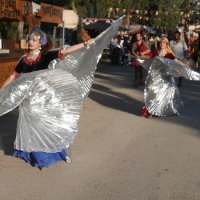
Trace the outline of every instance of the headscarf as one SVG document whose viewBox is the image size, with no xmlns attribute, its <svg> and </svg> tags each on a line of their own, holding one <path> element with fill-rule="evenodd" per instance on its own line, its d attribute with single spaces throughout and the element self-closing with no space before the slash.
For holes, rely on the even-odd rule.
<svg viewBox="0 0 200 200">
<path fill-rule="evenodd" d="M 34 28 L 31 33 L 27 35 L 26 40 L 27 38 L 27 42 L 30 38 L 36 39 L 36 38 L 40 39 L 41 45 L 43 46 L 47 44 L 47 38 L 45 33 L 39 28 Z"/>
</svg>

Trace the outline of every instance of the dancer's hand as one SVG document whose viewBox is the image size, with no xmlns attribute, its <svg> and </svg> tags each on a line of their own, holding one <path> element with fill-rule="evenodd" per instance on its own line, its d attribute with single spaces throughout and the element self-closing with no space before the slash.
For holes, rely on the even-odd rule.
<svg viewBox="0 0 200 200">
<path fill-rule="evenodd" d="M 88 47 L 89 46 L 94 43 L 94 39 L 92 39 L 94 38 L 90 39 L 86 41 L 84 41 L 84 46 Z"/>
<path fill-rule="evenodd" d="M 70 48 L 62 49 L 61 50 L 60 52 L 66 56 L 66 55 L 74 52 L 84 47 L 88 48 L 93 42 L 94 44 L 94 39 L 89 39 L 89 40 L 82 42 L 79 44 L 74 45 L 69 47 Z"/>
</svg>

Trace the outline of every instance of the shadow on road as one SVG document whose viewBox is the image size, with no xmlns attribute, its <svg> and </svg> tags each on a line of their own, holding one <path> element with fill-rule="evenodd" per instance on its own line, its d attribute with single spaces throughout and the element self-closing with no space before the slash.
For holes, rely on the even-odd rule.
<svg viewBox="0 0 200 200">
<path fill-rule="evenodd" d="M 138 101 L 135 99 L 130 97 L 130 96 L 117 92 L 113 91 L 109 88 L 98 84 L 93 84 L 92 90 L 89 95 L 89 98 L 101 104 L 102 105 L 115 109 L 123 111 L 131 114 L 140 115 L 140 110 L 143 105 L 143 102 Z"/>
<path fill-rule="evenodd" d="M 179 88 L 179 90 L 184 106 L 181 111 L 181 116 L 180 116 L 173 118 L 166 118 L 165 120 L 170 122 L 173 123 L 179 123 L 183 125 L 183 126 L 187 126 L 200 130 L 200 87 L 200 82 L 194 81 L 184 80 L 181 88 Z"/>
<path fill-rule="evenodd" d="M 134 71 L 132 67 L 126 67 L 109 65 L 105 65 L 98 68 L 97 72 L 99 72 L 94 76 L 99 79 L 96 82 L 93 86 L 89 97 L 95 101 L 103 105 L 126 112 L 133 114 L 140 115 L 140 110 L 144 103 L 135 99 L 133 95 L 137 91 L 141 91 L 141 95 L 143 95 L 143 87 L 135 88 L 132 87 Z M 181 111 L 181 116 L 160 118 L 159 119 L 167 122 L 180 124 L 184 126 L 193 127 L 191 128 L 200 130 L 200 81 L 190 81 L 184 79 L 182 87 L 179 88 L 180 93 L 184 106 Z M 130 96 L 121 92 L 116 92 L 118 87 L 120 89 L 125 88 L 130 89 L 132 88 L 133 92 Z M 102 85 L 101 83 L 107 83 L 114 87 L 115 91 L 108 87 Z"/>
<path fill-rule="evenodd" d="M 89 97 L 90 98 L 95 101 L 102 105 L 125 112 L 139 116 L 140 114 L 141 107 L 143 106 L 143 102 L 133 98 L 133 95 L 128 95 L 120 91 L 124 88 L 127 89 L 131 89 L 133 93 L 132 94 L 134 93 L 133 82 L 133 68 L 131 67 L 125 67 L 118 65 L 119 66 L 109 65 L 104 65 L 97 69 L 97 73 L 95 74 L 95 78 L 99 80 L 93 84 Z M 143 87 L 139 87 L 138 89 L 134 88 L 142 93 L 143 93 Z M 117 88 L 120 88 L 119 92 L 118 93 Z M 111 86 L 104 85 L 107 84 Z M 114 90 L 112 88 L 113 86 Z M 100 83 L 102 82 L 103 84 Z"/>
</svg>

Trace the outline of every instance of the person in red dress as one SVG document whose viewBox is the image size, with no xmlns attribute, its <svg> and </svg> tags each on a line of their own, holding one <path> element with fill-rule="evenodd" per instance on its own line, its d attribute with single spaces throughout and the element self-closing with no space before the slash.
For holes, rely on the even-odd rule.
<svg viewBox="0 0 200 200">
<path fill-rule="evenodd" d="M 166 37 L 162 37 L 160 41 L 160 50 L 154 52 L 154 56 L 159 56 L 170 59 L 174 60 L 175 58 L 175 56 L 169 45 L 169 41 Z M 147 118 L 151 116 L 151 115 L 148 111 L 147 107 L 145 106 L 142 107 L 141 116 L 142 116 Z"/>
<path fill-rule="evenodd" d="M 136 42 L 133 43 L 132 48 L 132 53 L 135 58 L 151 58 L 151 51 L 148 46 L 143 39 L 141 33 L 137 33 L 136 36 Z M 132 63 L 133 66 L 135 71 L 135 75 L 134 86 L 137 87 L 140 85 L 144 85 L 143 70 L 142 66 L 136 61 L 138 60 L 134 60 Z"/>
</svg>

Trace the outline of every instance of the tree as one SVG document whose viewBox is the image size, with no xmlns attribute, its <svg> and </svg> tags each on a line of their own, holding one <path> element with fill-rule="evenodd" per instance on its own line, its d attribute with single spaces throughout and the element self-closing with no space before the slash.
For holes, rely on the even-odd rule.
<svg viewBox="0 0 200 200">
<path fill-rule="evenodd" d="M 2 38 L 7 39 L 16 39 L 17 28 L 18 24 L 17 22 L 3 21 L 5 22 L 1 21 L 0 22 L 0 32 L 2 36 Z"/>
<path fill-rule="evenodd" d="M 160 0 L 156 1 L 151 1 L 148 14 L 149 20 L 149 25 L 152 26 L 162 27 L 166 27 L 170 28 L 171 27 L 175 27 L 180 19 L 182 10 L 181 7 L 184 1 L 185 0 Z"/>
</svg>

